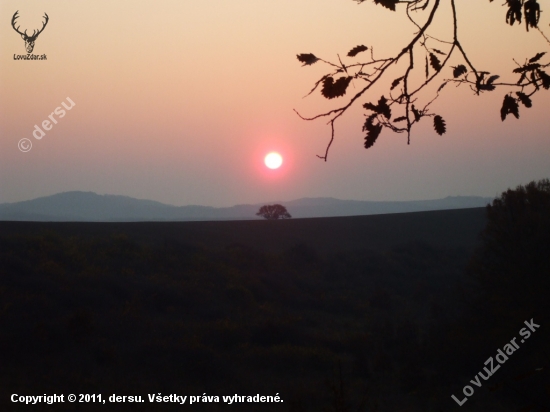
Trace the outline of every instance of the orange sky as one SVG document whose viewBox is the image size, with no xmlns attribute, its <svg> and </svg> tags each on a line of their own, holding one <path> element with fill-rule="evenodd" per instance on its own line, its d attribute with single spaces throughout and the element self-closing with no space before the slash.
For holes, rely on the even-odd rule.
<svg viewBox="0 0 550 412">
<path fill-rule="evenodd" d="M 312 53 L 333 61 L 358 44 L 373 46 L 377 57 L 388 57 L 405 46 L 414 28 L 399 14 L 368 3 L 359 5 L 350 0 L 302 0 L 181 2 L 177 0 L 68 2 L 58 1 L 24 3 L 4 0 L 0 7 L 0 203 L 18 201 L 70 190 L 81 190 L 151 199 L 177 205 L 196 204 L 216 206 L 322 196 L 366 200 L 402 200 L 435 198 L 453 195 L 495 195 L 509 187 L 550 176 L 550 123 L 548 119 L 550 92 L 536 94 L 533 109 L 520 108 L 521 118 L 500 121 L 499 112 L 504 89 L 476 97 L 469 89 L 450 86 L 432 108 L 447 121 L 448 133 L 442 137 L 436 135 L 429 120 L 419 124 L 408 147 L 405 136 L 384 131 L 372 149 L 363 149 L 363 110 L 358 105 L 336 124 L 337 135 L 326 163 L 318 159 L 331 135 L 324 121 L 308 122 L 298 119 L 293 108 L 308 116 L 340 105 L 344 98 L 327 101 L 318 93 L 301 99 L 327 70 L 320 64 L 303 68 L 296 58 L 297 53 Z M 522 61 L 550 47 L 537 32 L 504 25 L 505 8 L 495 2 L 459 2 L 460 30 L 463 43 L 478 67 L 512 80 L 513 58 Z M 24 42 L 9 24 L 16 9 L 21 27 L 39 28 L 44 11 L 51 19 L 36 41 L 34 54 L 47 54 L 47 61 L 14 61 L 13 54 L 25 54 Z M 68 97 L 76 104 L 40 141 L 31 136 L 35 124 L 41 124 Z M 286 161 L 276 172 L 266 168 L 262 160 L 269 151 L 279 151 Z M 25 154 L 16 147 L 21 138 L 29 138 L 34 146 Z M 361 102 L 379 100 L 382 88 L 365 97 Z M 443 35 L 449 24 L 441 19 L 436 29 Z M 542 15 L 541 26 L 549 33 L 547 12 Z"/>
</svg>

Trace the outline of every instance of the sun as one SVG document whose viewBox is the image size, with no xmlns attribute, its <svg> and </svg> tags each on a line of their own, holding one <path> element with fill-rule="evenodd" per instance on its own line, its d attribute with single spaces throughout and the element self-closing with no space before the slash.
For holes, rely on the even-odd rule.
<svg viewBox="0 0 550 412">
<path fill-rule="evenodd" d="M 282 164 L 283 160 L 281 155 L 280 154 L 275 152 L 270 152 L 272 153 L 267 154 L 264 160 L 266 166 L 271 169 L 275 169 L 279 168 Z"/>
</svg>

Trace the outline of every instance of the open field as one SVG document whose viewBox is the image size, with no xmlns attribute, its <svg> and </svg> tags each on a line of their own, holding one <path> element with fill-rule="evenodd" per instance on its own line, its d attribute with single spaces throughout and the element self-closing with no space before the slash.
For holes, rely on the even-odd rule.
<svg viewBox="0 0 550 412">
<path fill-rule="evenodd" d="M 450 395 L 463 399 L 462 388 L 472 379 L 487 359 L 516 334 L 529 314 L 518 308 L 496 315 L 482 308 L 483 290 L 464 272 L 485 222 L 483 208 L 377 216 L 269 221 L 149 223 L 54 223 L 0 222 L 0 379 L 2 410 L 25 411 L 32 407 L 6 402 L 13 393 L 28 395 L 70 393 L 142 395 L 145 404 L 74 405 L 62 404 L 32 406 L 33 410 L 63 411 L 76 410 L 157 410 L 358 411 L 423 411 L 458 410 Z M 533 399 L 543 403 L 549 386 L 546 372 L 514 386 L 515 391 L 478 389 L 460 411 L 519 410 Z M 547 363 L 548 325 L 544 324 L 487 384 L 494 385 Z M 186 395 L 280 395 L 282 403 L 228 405 L 223 402 L 180 406 L 149 404 L 147 394 Z"/>
<path fill-rule="evenodd" d="M 475 245 L 477 235 L 485 224 L 484 208 L 466 209 L 381 215 L 327 218 L 294 219 L 279 221 L 232 221 L 186 222 L 89 223 L 43 222 L 0 222 L 0 233 L 7 235 L 19 234 L 24 235 L 32 235 L 51 230 L 63 236 L 102 236 L 120 233 L 124 233 L 134 240 L 158 245 L 167 240 L 188 244 L 201 244 L 207 247 L 218 248 L 237 243 L 268 252 L 280 252 L 291 246 L 303 243 L 322 253 L 368 248 L 382 250 L 400 244 L 411 242 L 423 242 L 435 246 L 446 248 L 466 248 L 470 251 Z"/>
</svg>

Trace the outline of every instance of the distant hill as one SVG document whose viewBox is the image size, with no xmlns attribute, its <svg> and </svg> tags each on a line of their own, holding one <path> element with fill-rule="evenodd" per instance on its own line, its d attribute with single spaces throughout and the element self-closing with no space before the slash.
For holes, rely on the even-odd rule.
<svg viewBox="0 0 550 412">
<path fill-rule="evenodd" d="M 7 221 L 88 221 L 92 222 L 137 221 L 183 221 L 216 220 L 241 220 L 260 219 L 255 215 L 261 205 L 279 203 L 284 205 L 294 218 L 305 218 L 367 215 L 470 208 L 482 207 L 491 202 L 492 198 L 466 196 L 447 197 L 440 199 L 417 201 L 369 201 L 343 200 L 332 198 L 304 198 L 285 202 L 281 201 L 239 205 L 222 208 L 192 205 L 188 206 L 173 206 L 154 201 L 115 195 L 101 195 L 91 192 L 71 191 L 21 202 L 0 204 L 0 220 Z"/>
</svg>

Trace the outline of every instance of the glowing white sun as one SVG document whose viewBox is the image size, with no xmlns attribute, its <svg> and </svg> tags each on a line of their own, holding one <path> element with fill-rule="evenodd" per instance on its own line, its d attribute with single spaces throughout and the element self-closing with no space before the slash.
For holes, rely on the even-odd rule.
<svg viewBox="0 0 550 412">
<path fill-rule="evenodd" d="M 275 152 L 270 152 L 272 153 L 267 154 L 264 160 L 266 166 L 271 169 L 276 169 L 280 167 L 283 161 L 282 156 L 279 154 Z"/>
</svg>

